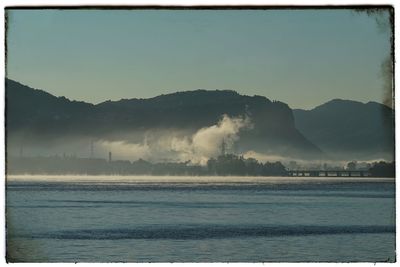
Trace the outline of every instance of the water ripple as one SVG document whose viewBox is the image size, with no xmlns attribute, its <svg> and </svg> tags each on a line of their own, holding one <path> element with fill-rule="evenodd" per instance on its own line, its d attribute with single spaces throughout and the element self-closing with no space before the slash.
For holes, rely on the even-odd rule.
<svg viewBox="0 0 400 267">
<path fill-rule="evenodd" d="M 328 226 L 293 225 L 283 226 L 272 225 L 267 226 L 259 225 L 242 225 L 238 226 L 226 225 L 184 225 L 182 226 L 151 226 L 135 228 L 87 229 L 57 231 L 15 236 L 26 238 L 52 239 L 107 240 L 134 239 L 166 239 L 185 240 L 214 239 L 245 237 L 263 237 L 286 236 L 326 235 L 350 234 L 395 233 L 395 226 L 369 225 Z"/>
</svg>

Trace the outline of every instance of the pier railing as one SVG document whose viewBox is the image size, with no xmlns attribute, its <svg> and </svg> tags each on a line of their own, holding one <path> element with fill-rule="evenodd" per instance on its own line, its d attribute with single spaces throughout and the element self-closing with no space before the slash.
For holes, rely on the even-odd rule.
<svg viewBox="0 0 400 267">
<path fill-rule="evenodd" d="M 366 177 L 371 176 L 370 172 L 366 170 L 291 170 L 287 172 L 289 176 L 302 177 L 302 176 L 307 177 Z"/>
</svg>

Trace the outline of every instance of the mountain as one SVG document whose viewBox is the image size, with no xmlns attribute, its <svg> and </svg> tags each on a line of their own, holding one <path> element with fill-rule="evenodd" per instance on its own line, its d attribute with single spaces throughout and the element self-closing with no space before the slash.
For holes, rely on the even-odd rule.
<svg viewBox="0 0 400 267">
<path fill-rule="evenodd" d="M 56 97 L 44 91 L 28 87 L 12 80 L 6 79 L 5 88 L 6 86 L 6 124 L 8 133 L 13 133 L 23 131 L 27 134 L 40 134 L 41 137 L 46 138 L 55 134 L 64 134 L 69 130 L 73 131 L 74 126 L 81 121 L 85 120 L 85 114 L 89 115 L 94 105 L 83 102 L 71 101 L 64 97 Z"/>
<path fill-rule="evenodd" d="M 334 99 L 311 110 L 306 110 L 296 109 L 293 111 L 297 128 L 302 133 L 312 142 L 322 149 L 326 153 L 336 158 L 345 159 L 375 159 L 382 158 L 393 161 L 394 153 L 394 111 L 385 105 L 374 102 L 363 103 L 349 100 Z"/>
<path fill-rule="evenodd" d="M 108 101 L 95 105 L 83 102 L 71 101 L 63 97 L 56 97 L 41 90 L 34 89 L 6 78 L 6 100 L 7 150 L 16 152 L 21 146 L 26 150 L 31 147 L 42 148 L 58 147 L 63 144 L 71 149 L 73 141 L 81 140 L 80 144 L 88 144 L 90 140 L 120 141 L 131 144 L 148 143 L 147 135 L 157 136 L 161 138 L 166 135 L 179 136 L 190 136 L 205 127 L 209 127 L 218 124 L 224 114 L 233 117 L 248 117 L 253 127 L 239 132 L 235 147 L 236 153 L 243 153 L 250 150 L 260 153 L 290 157 L 313 158 L 319 158 L 324 155 L 319 148 L 305 138 L 296 128 L 292 111 L 287 104 L 277 101 L 273 101 L 261 96 L 245 96 L 229 90 L 199 90 L 174 93 L 147 99 L 124 99 L 117 101 Z M 150 142 L 157 142 L 153 137 Z"/>
</svg>

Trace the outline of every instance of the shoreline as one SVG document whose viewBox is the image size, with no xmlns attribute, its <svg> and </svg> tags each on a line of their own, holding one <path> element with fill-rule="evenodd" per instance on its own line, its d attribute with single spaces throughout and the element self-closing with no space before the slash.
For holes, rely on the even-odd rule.
<svg viewBox="0 0 400 267">
<path fill-rule="evenodd" d="M 267 176 L 160 176 L 138 175 L 134 176 L 102 175 L 6 175 L 6 183 L 11 182 L 80 182 L 85 183 L 89 182 L 106 183 L 159 183 L 223 183 L 277 183 L 315 182 L 380 182 L 395 182 L 395 178 L 363 177 L 308 177 L 272 176 L 265 177 Z"/>
</svg>

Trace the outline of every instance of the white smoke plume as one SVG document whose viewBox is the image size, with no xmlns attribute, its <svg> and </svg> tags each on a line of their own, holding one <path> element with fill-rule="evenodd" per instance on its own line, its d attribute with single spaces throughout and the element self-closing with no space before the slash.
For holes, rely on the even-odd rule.
<svg viewBox="0 0 400 267">
<path fill-rule="evenodd" d="M 241 129 L 250 128 L 251 126 L 250 119 L 247 117 L 243 118 L 241 117 L 231 118 L 225 114 L 217 125 L 203 128 L 199 130 L 190 138 L 179 139 L 174 137 L 171 144 L 172 149 L 180 154 L 182 160 L 190 160 L 194 163 L 199 164 L 205 164 L 209 158 L 217 156 L 220 152 L 222 143 L 225 142 L 227 149 L 230 149 L 239 138 L 238 134 Z"/>
<path fill-rule="evenodd" d="M 244 158 L 253 158 L 263 163 L 268 162 L 272 162 L 279 161 L 283 162 L 288 160 L 288 157 L 284 157 L 279 155 L 275 155 L 259 153 L 252 150 L 246 151 L 243 155 Z M 290 160 L 292 160 L 291 158 Z M 298 160 L 297 158 L 296 160 Z"/>
<path fill-rule="evenodd" d="M 141 145 L 140 143 L 136 144 L 129 143 L 122 141 L 100 141 L 95 144 L 101 149 L 100 153 L 106 155 L 106 151 L 112 151 L 115 156 L 119 159 L 122 159 L 126 160 L 131 159 L 136 160 L 140 158 L 149 158 L 151 155 L 151 150 L 146 140 Z"/>
<path fill-rule="evenodd" d="M 145 137 L 143 142 L 134 144 L 121 141 L 100 141 L 96 143 L 102 151 L 112 151 L 116 158 L 134 161 L 140 158 L 153 161 L 179 161 L 183 162 L 190 161 L 194 164 L 199 164 L 204 165 L 210 157 L 215 157 L 219 155 L 221 151 L 221 146 L 224 141 L 227 149 L 231 149 L 233 145 L 239 138 L 239 132 L 244 129 L 250 129 L 252 125 L 248 117 L 230 117 L 227 115 L 223 115 L 220 121 L 215 125 L 202 128 L 190 136 L 182 136 L 178 134 L 170 133 L 159 137 L 155 137 L 149 133 Z"/>
</svg>

